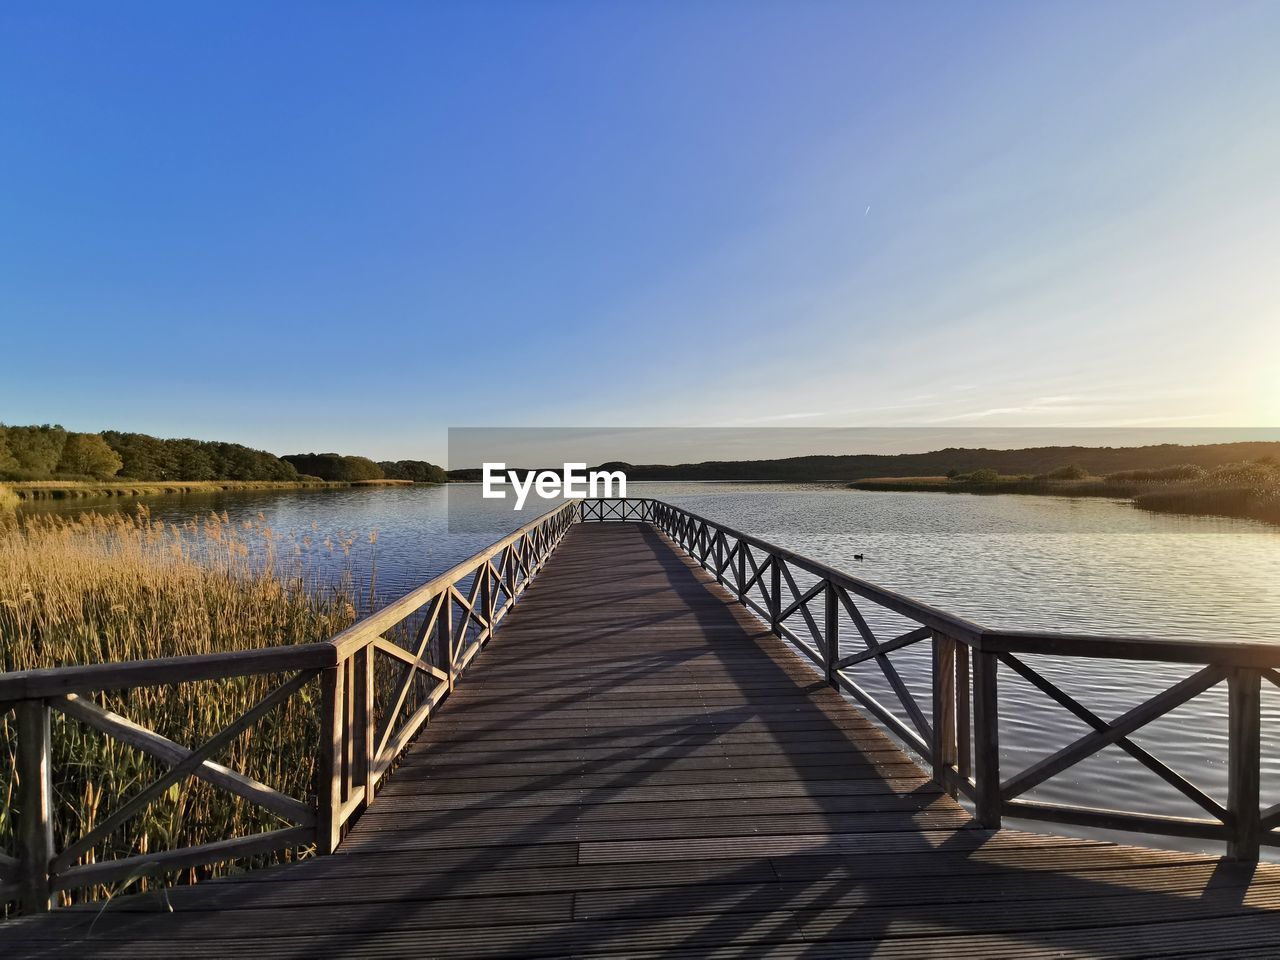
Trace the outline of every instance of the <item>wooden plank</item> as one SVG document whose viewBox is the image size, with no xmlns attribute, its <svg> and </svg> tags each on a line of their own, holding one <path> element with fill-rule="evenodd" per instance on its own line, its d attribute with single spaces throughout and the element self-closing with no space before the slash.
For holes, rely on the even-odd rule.
<svg viewBox="0 0 1280 960">
<path fill-rule="evenodd" d="M 1093 827 L 1102 829 L 1214 840 L 1225 840 L 1230 836 L 1226 825 L 1210 820 L 1137 814 L 1077 805 L 1067 805 L 1019 800 L 1003 801 L 1002 812 L 1008 816 L 1049 822 Z"/>
<path fill-rule="evenodd" d="M 1222 667 L 1207 666 L 1121 715 L 1109 724 L 1105 730 L 1095 730 L 1028 767 L 1001 785 L 1000 791 L 1003 799 L 1012 799 L 1059 773 L 1108 745 L 1118 741 L 1221 681 L 1227 673 Z"/>
<path fill-rule="evenodd" d="M 1228 815 L 1224 807 L 1185 778 L 1173 771 L 1143 748 L 1127 737 L 1122 737 L 1114 743 L 1218 820 L 1225 820 Z M 1021 676 L 1098 732 L 1106 732 L 1111 725 L 1060 689 L 1013 655 L 1001 653 L 998 658 Z"/>
<path fill-rule="evenodd" d="M 126 718 L 77 695 L 73 694 L 50 702 L 53 707 L 130 746 L 171 766 L 188 759 L 192 751 Z M 218 787 L 261 806 L 298 825 L 315 826 L 315 812 L 307 805 L 239 772 L 210 760 L 193 769 L 192 774 Z"/>
<path fill-rule="evenodd" d="M 441 680 L 448 680 L 448 674 L 444 671 L 422 659 L 421 654 L 415 655 L 397 644 L 380 637 L 373 642 L 371 646 L 420 671 Z"/>
<path fill-rule="evenodd" d="M 197 846 L 81 865 L 62 872 L 55 881 L 57 889 L 68 890 L 100 884 L 108 884 L 143 876 L 152 876 L 179 869 L 240 859 L 278 850 L 309 845 L 317 840 L 314 827 L 292 827 Z"/>
</svg>

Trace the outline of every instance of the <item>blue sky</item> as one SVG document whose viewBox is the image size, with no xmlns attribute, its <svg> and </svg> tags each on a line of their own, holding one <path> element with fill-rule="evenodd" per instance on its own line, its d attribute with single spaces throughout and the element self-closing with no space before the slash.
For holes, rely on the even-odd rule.
<svg viewBox="0 0 1280 960">
<path fill-rule="evenodd" d="M 1280 3 L 1115 3 L 82 3 L 6 3 L 0 13 L 0 420 L 236 440 L 282 453 L 308 449 L 443 459 L 447 426 L 1275 426 L 1280 420 Z"/>
</svg>

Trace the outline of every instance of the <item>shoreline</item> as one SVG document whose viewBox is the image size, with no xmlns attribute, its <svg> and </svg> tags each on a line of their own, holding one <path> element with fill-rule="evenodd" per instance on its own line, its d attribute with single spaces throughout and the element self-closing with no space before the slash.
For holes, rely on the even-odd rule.
<svg viewBox="0 0 1280 960">
<path fill-rule="evenodd" d="M 890 478 L 872 478 L 846 483 L 846 488 L 880 492 L 966 493 L 984 495 L 1004 494 L 1132 499 L 1151 486 L 1130 482 L 1114 482 L 1099 478 L 1079 480 L 1052 480 L 1016 479 L 985 481 L 951 480 L 945 477 L 894 477 Z"/>
<path fill-rule="evenodd" d="M 846 483 L 845 488 L 873 492 L 909 492 L 955 494 L 1045 496 L 1116 499 L 1128 501 L 1136 508 L 1152 512 L 1251 520 L 1280 527 L 1280 503 L 1256 500 L 1251 490 L 1234 488 L 1201 488 L 1138 482 L 1108 481 L 1102 478 L 1075 480 L 1051 480 L 1017 479 L 986 481 L 951 480 L 945 477 L 894 478 L 872 478 Z"/>
<path fill-rule="evenodd" d="M 414 481 L 382 479 L 355 481 L 246 481 L 224 480 L 198 481 L 125 481 L 121 482 L 63 481 L 58 480 L 9 482 L 0 485 L 13 493 L 21 503 L 49 500 L 136 497 L 179 494 L 274 490 L 336 489 L 364 486 L 415 486 Z"/>
</svg>

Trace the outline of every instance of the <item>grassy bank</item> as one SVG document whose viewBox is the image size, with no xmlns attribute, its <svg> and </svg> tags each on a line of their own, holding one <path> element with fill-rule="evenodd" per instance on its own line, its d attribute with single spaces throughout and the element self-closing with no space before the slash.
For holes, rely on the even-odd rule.
<svg viewBox="0 0 1280 960">
<path fill-rule="evenodd" d="M 1131 470 L 1104 477 L 1081 477 L 1062 479 L 1049 477 L 999 476 L 989 469 L 952 477 L 887 477 L 856 481 L 847 485 L 853 489 L 879 491 L 1046 495 L 1074 497 L 1107 497 L 1129 499 L 1139 508 L 1159 512 L 1232 517 L 1280 524 L 1280 462 L 1266 458 L 1257 461 L 1229 464 L 1210 471 L 1187 465 L 1150 470 Z"/>
<path fill-rule="evenodd" d="M 344 488 L 356 486 L 396 486 L 413 485 L 413 480 L 384 480 L 343 481 L 304 480 L 296 481 L 174 481 L 162 482 L 115 480 L 109 481 L 68 481 L 58 480 L 11 482 L 7 486 L 20 501 L 35 500 L 116 497 L 137 497 L 168 494 L 208 493 L 234 491 Z M 4 495 L 0 492 L 0 504 Z"/>
<path fill-rule="evenodd" d="M 151 521 L 143 508 L 137 516 L 87 514 L 73 519 L 45 515 L 0 521 L 0 670 L 8 671 L 64 665 L 202 653 L 323 640 L 354 622 L 357 605 L 349 574 L 318 580 L 306 557 L 317 551 L 344 553 L 350 542 L 281 536 L 261 522 L 233 524 L 216 514 L 178 527 Z M 59 849 L 83 835 L 164 769 L 152 759 L 54 711 L 55 834 Z M 274 814 L 190 779 L 166 793 L 88 857 L 97 860 L 213 841 L 283 826 Z M 250 677 L 107 694 L 94 697 L 100 703 L 182 744 L 202 743 L 270 691 L 280 677 Z M 216 759 L 304 801 L 312 794 L 318 724 L 315 689 L 305 688 L 270 714 Z M 0 849 L 12 850 L 15 800 L 13 712 L 0 714 Z M 212 871 L 180 871 L 177 880 Z"/>
</svg>

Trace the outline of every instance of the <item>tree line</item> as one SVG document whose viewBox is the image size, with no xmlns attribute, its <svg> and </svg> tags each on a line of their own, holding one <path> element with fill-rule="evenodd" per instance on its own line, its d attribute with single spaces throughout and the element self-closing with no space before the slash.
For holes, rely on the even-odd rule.
<svg viewBox="0 0 1280 960">
<path fill-rule="evenodd" d="M 349 482 L 386 479 L 418 482 L 443 483 L 447 481 L 446 473 L 441 467 L 425 461 L 409 460 L 375 462 L 366 457 L 325 453 L 288 454 L 282 459 L 293 467 L 301 474 L 317 477 L 324 480 Z"/>
<path fill-rule="evenodd" d="M 815 455 L 768 460 L 736 461 L 709 461 L 679 464 L 603 464 L 597 469 L 622 469 L 630 481 L 707 480 L 835 482 L 885 477 L 924 477 L 991 469 L 998 475 L 1046 475 L 1069 468 L 1077 468 L 1090 476 L 1104 476 L 1121 471 L 1166 469 L 1191 465 L 1210 471 L 1230 463 L 1252 461 L 1268 456 L 1280 456 L 1280 442 L 1246 441 L 1229 443 L 1188 445 L 1166 444 L 1131 447 L 1054 446 L 1016 449 L 948 448 L 922 453 L 882 454 Z M 480 474 L 476 471 L 450 471 L 453 479 L 472 479 L 463 472 Z"/>
<path fill-rule="evenodd" d="M 301 454 L 282 457 L 234 443 L 188 439 L 164 439 L 144 434 L 108 430 L 97 434 L 68 431 L 59 425 L 0 426 L 0 480 L 105 480 L 116 478 L 144 481 L 296 481 L 312 478 L 336 481 L 398 479 L 419 482 L 446 482 L 443 468 L 425 461 L 407 460 L 377 463 L 365 457 L 330 454 Z"/>
</svg>

